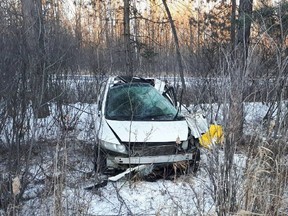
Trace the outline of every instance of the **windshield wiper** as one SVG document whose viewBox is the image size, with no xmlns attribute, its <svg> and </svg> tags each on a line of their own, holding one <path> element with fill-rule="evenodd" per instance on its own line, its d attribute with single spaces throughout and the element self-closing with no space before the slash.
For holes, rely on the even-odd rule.
<svg viewBox="0 0 288 216">
<path fill-rule="evenodd" d="M 112 120 L 131 120 L 131 117 L 129 116 L 121 115 L 123 116 L 119 115 L 115 116 L 111 116 L 107 115 L 106 118 Z"/>
<path fill-rule="evenodd" d="M 173 119 L 174 121 L 177 120 L 182 120 L 186 118 L 182 115 L 179 115 L 179 109 L 178 109 L 176 114 Z"/>
<path fill-rule="evenodd" d="M 160 114 L 156 115 L 148 115 L 142 118 L 144 120 L 174 120 L 173 117 L 175 115 L 171 114 Z"/>
</svg>

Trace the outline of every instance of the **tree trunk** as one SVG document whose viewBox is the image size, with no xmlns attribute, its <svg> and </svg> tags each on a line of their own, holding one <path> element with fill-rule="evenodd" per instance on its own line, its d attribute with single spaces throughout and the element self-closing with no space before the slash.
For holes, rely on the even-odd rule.
<svg viewBox="0 0 288 216">
<path fill-rule="evenodd" d="M 78 49 L 80 49 L 82 44 L 82 10 L 83 4 L 82 0 L 80 0 L 79 4 L 76 6 L 75 23 L 76 23 L 75 30 L 75 35 L 77 39 L 78 44 L 77 42 Z"/>
<path fill-rule="evenodd" d="M 44 97 L 46 91 L 48 76 L 45 70 L 45 57 L 44 34 L 44 22 L 42 14 L 42 2 L 39 0 L 22 0 L 22 9 L 24 25 L 25 39 L 25 51 L 26 49 L 25 61 L 27 66 L 26 68 L 28 75 L 30 86 L 31 84 L 30 90 L 32 91 L 31 98 L 34 111 L 36 117 L 46 117 L 49 113 L 49 108 L 47 111 L 47 105 L 42 105 Z"/>
<path fill-rule="evenodd" d="M 179 72 L 182 84 L 182 87 L 184 91 L 186 90 L 186 86 L 184 76 L 184 69 L 183 65 L 180 51 L 179 42 L 175 25 L 173 20 L 168 6 L 166 0 L 162 0 L 163 4 L 165 8 L 171 28 L 174 39 L 176 51 L 177 60 L 179 69 Z"/>
<path fill-rule="evenodd" d="M 129 18 L 130 12 L 130 0 L 124 0 L 124 40 L 125 52 L 126 70 L 125 70 L 127 75 L 133 75 L 133 63 L 131 50 L 130 39 L 130 16 Z"/>
<path fill-rule="evenodd" d="M 193 19 L 191 18 L 189 18 L 189 38 L 190 52 L 193 53 L 193 40 L 194 42 L 193 35 Z"/>
<path fill-rule="evenodd" d="M 230 142 L 237 143 L 241 143 L 243 135 L 244 114 L 243 107 L 243 88 L 244 78 L 247 68 L 247 63 L 248 51 L 250 35 L 251 22 L 252 10 L 252 0 L 240 0 L 239 11 L 238 29 L 237 40 L 237 47 L 235 51 L 235 55 L 232 56 L 231 61 L 232 67 L 230 68 L 231 88 L 230 102 L 229 115 L 229 123 L 228 121 L 230 136 Z M 231 29 L 232 32 L 232 26 Z"/>
<path fill-rule="evenodd" d="M 250 38 L 250 33 L 252 17 L 252 10 L 253 0 L 240 0 L 239 9 L 238 31 L 237 40 L 237 44 L 239 45 L 240 49 L 239 51 L 242 52 L 244 62 L 245 62 L 247 57 L 249 44 Z"/>
<path fill-rule="evenodd" d="M 231 48 L 233 52 L 234 50 L 236 45 L 235 43 L 235 39 L 236 35 L 235 37 L 236 25 L 236 0 L 232 0 L 231 2 L 232 6 L 231 11 L 231 25 L 230 32 Z"/>
</svg>

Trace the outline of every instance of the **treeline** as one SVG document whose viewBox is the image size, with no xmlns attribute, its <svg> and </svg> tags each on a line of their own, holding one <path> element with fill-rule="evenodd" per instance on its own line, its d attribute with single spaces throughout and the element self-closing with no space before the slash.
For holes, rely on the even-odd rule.
<svg viewBox="0 0 288 216">
<path fill-rule="evenodd" d="M 200 3 L 193 1 L 169 0 L 149 0 L 145 1 L 129 0 L 76 0 L 71 2 L 58 0 L 1 0 L 0 5 L 0 133 L 5 138 L 5 142 L 0 139 L 0 149 L 7 158 L 5 172 L 9 173 L 6 190 L 1 190 L 0 208 L 8 208 L 11 203 L 17 206 L 28 184 L 28 169 L 32 156 L 32 150 L 36 146 L 37 119 L 50 115 L 49 103 L 53 102 L 57 107 L 57 120 L 65 122 L 70 102 L 96 102 L 97 88 L 101 83 L 100 77 L 112 74 L 128 74 L 154 76 L 170 76 L 182 78 L 182 88 L 184 88 L 184 76 L 207 78 L 200 86 L 187 87 L 182 100 L 188 103 L 204 102 L 229 104 L 223 123 L 226 130 L 225 158 L 227 162 L 223 178 L 229 182 L 233 157 L 237 144 L 244 143 L 243 136 L 244 113 L 243 102 L 252 101 L 255 93 L 255 100 L 269 103 L 271 108 L 267 111 L 266 121 L 274 121 L 273 133 L 268 134 L 275 139 L 287 132 L 287 113 L 283 116 L 283 102 L 287 95 L 288 33 L 288 2 L 284 0 L 274 4 L 264 0 L 254 4 L 252 0 L 240 0 L 238 6 L 236 0 L 216 2 L 212 1 Z M 20 173 L 22 177 L 21 182 L 23 186 L 20 193 L 15 196 L 11 193 L 11 179 Z M 259 78 L 268 79 L 269 86 L 264 95 L 250 82 Z M 94 80 L 80 83 L 70 81 L 72 75 L 85 75 L 93 75 Z M 75 97 L 68 90 L 72 85 L 81 93 Z M 227 77 L 224 81 L 215 85 L 211 79 Z M 219 216 L 225 213 L 219 211 Z M 222 203 L 229 203 L 226 199 Z"/>
<path fill-rule="evenodd" d="M 41 61 L 45 62 L 45 70 L 47 74 L 70 72 L 77 73 L 98 73 L 125 72 L 127 64 L 125 53 L 127 49 L 124 38 L 124 1 L 116 1 L 82 0 L 71 2 L 72 6 L 59 0 L 49 1 L 15 1 L 2 1 L 0 6 L 1 20 L 1 54 L 6 56 L 1 59 L 1 74 L 9 81 L 9 76 L 24 69 L 22 65 L 29 65 L 33 62 L 29 60 L 34 55 L 40 58 L 36 63 Z M 224 63 L 223 59 L 235 50 L 239 41 L 243 40 L 244 35 L 246 47 L 251 46 L 250 54 L 259 67 L 252 72 L 254 76 L 269 76 L 276 73 L 275 69 L 278 63 L 277 56 L 287 56 L 287 2 L 281 1 L 276 6 L 264 1 L 252 6 L 252 1 L 242 0 L 239 6 L 233 1 L 229 2 L 211 2 L 211 10 L 206 10 L 209 4 L 205 2 L 199 5 L 192 1 L 167 1 L 177 30 L 181 54 L 185 67 L 185 73 L 192 76 L 208 76 L 221 75 L 221 69 Z M 177 73 L 178 68 L 175 56 L 175 47 L 169 21 L 163 5 L 162 1 L 135 1 L 129 0 L 129 15 L 129 50 L 132 59 L 131 63 L 135 74 L 144 73 Z M 40 54 L 32 50 L 31 47 L 41 50 Z M 25 5 L 30 8 L 30 12 L 25 13 Z M 244 25 L 246 31 L 240 31 Z M 31 35 L 34 30 L 35 38 Z M 244 8 L 248 4 L 250 8 Z"/>
</svg>

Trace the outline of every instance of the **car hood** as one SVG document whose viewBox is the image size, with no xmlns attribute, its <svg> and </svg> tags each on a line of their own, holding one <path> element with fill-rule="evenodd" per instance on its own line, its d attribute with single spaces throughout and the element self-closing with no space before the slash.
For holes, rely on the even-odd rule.
<svg viewBox="0 0 288 216">
<path fill-rule="evenodd" d="M 179 121 L 124 121 L 110 120 L 106 120 L 108 124 L 113 131 L 119 138 L 123 142 L 174 142 L 178 140 L 182 141 L 187 140 L 188 132 L 188 126 L 185 120 Z"/>
</svg>

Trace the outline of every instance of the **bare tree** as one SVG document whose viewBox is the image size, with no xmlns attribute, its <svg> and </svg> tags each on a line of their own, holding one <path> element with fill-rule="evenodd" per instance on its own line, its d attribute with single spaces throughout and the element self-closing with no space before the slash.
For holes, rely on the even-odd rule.
<svg viewBox="0 0 288 216">
<path fill-rule="evenodd" d="M 252 16 L 252 0 L 241 0 L 239 7 L 238 29 L 237 40 L 237 48 L 232 55 L 231 62 L 234 62 L 230 68 L 231 90 L 230 98 L 229 119 L 229 130 L 231 133 L 230 141 L 240 143 L 243 135 L 244 114 L 243 107 L 243 92 L 244 88 L 245 78 L 248 72 L 248 59 L 247 61 L 250 37 L 250 33 Z M 232 12 L 232 20 L 234 15 Z M 232 33 L 233 28 L 230 32 Z"/>
<path fill-rule="evenodd" d="M 124 14 L 123 18 L 124 30 L 124 40 L 125 54 L 126 70 L 126 74 L 131 75 L 133 75 L 133 65 L 132 52 L 130 38 L 130 0 L 124 0 Z"/>
<path fill-rule="evenodd" d="M 235 48 L 235 38 L 236 22 L 236 0 L 232 0 L 231 3 L 232 4 L 231 11 L 231 22 L 230 31 L 231 43 L 231 47 L 233 51 Z"/>
<path fill-rule="evenodd" d="M 245 61 L 247 57 L 248 53 L 248 49 L 250 40 L 251 27 L 252 19 L 253 0 L 240 0 L 239 7 L 239 12 L 238 27 L 237 44 L 240 45 L 241 49 L 240 53 L 241 52 L 243 56 L 243 60 Z"/>
<path fill-rule="evenodd" d="M 41 116 L 42 113 L 39 113 L 39 111 L 42 106 L 43 98 L 47 89 L 47 79 L 48 75 L 46 69 L 45 53 L 44 36 L 45 35 L 44 28 L 44 22 L 42 8 L 42 1 L 38 0 L 28 0 L 26 1 L 22 1 L 22 8 L 24 24 L 25 40 L 26 42 L 25 47 L 26 53 L 25 58 L 27 67 L 23 68 L 28 76 L 31 90 L 38 93 L 36 97 L 32 97 L 33 108 L 36 114 Z"/>
<path fill-rule="evenodd" d="M 176 53 L 178 65 L 179 72 L 182 84 L 182 87 L 184 91 L 186 90 L 186 86 L 184 76 L 184 67 L 182 62 L 182 58 L 181 56 L 179 42 L 175 25 L 173 20 L 168 6 L 166 0 L 162 0 L 163 4 L 165 8 L 166 14 L 167 12 L 168 19 L 170 23 L 171 29 L 173 34 L 176 51 Z"/>
</svg>

